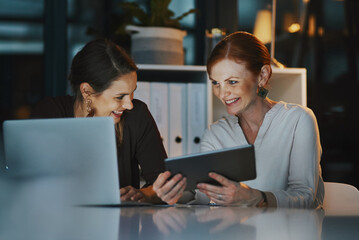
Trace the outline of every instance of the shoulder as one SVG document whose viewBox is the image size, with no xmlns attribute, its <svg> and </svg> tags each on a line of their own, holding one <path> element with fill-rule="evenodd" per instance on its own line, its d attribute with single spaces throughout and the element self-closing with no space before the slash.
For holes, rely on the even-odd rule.
<svg viewBox="0 0 359 240">
<path fill-rule="evenodd" d="M 208 128 L 208 131 L 214 132 L 221 131 L 226 131 L 233 128 L 233 126 L 237 124 L 238 123 L 238 119 L 236 116 L 228 115 L 224 117 L 223 117 L 220 119 L 211 124 Z"/>
<path fill-rule="evenodd" d="M 126 111 L 124 115 L 125 119 L 125 123 L 128 124 L 133 125 L 137 123 L 144 123 L 146 120 L 151 119 L 152 119 L 152 116 L 146 104 L 143 102 L 137 99 L 133 99 L 132 104 L 133 102 L 133 109 L 129 111 Z"/>
<path fill-rule="evenodd" d="M 279 102 L 275 105 L 276 110 L 274 111 L 276 114 L 276 116 L 282 117 L 300 118 L 307 117 L 312 118 L 314 117 L 315 119 L 315 116 L 312 110 L 309 108 L 298 104 L 282 102 L 283 101 Z"/>
<path fill-rule="evenodd" d="M 35 106 L 31 114 L 31 118 L 56 118 L 69 117 L 73 117 L 73 110 L 74 98 L 71 96 L 60 96 L 56 97 L 46 97 L 38 102 Z"/>
<path fill-rule="evenodd" d="M 136 99 L 133 99 L 132 104 L 133 102 L 133 109 L 127 112 L 130 115 L 145 115 L 150 112 L 149 111 L 148 107 L 145 103 L 140 100 Z"/>
<path fill-rule="evenodd" d="M 275 107 L 277 108 L 274 112 L 274 118 L 278 123 L 287 125 L 288 124 L 298 126 L 309 125 L 313 126 L 317 125 L 317 121 L 314 112 L 309 108 L 298 104 L 282 102 L 278 102 Z"/>
<path fill-rule="evenodd" d="M 236 116 L 226 115 L 228 116 L 224 117 L 209 125 L 207 129 L 205 131 L 203 136 L 208 139 L 209 138 L 217 137 L 221 138 L 223 136 L 227 136 L 228 134 L 233 132 L 233 130 L 238 122 L 238 120 Z"/>
</svg>

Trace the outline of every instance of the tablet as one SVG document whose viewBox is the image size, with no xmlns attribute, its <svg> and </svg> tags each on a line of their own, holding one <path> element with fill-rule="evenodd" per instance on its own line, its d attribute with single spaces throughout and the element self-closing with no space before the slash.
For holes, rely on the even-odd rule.
<svg viewBox="0 0 359 240">
<path fill-rule="evenodd" d="M 192 154 L 176 157 L 172 157 L 165 159 L 166 168 L 174 175 L 180 173 L 187 178 L 187 185 L 186 190 L 191 190 L 196 189 L 196 185 L 199 183 L 208 183 L 216 185 L 220 185 L 219 183 L 208 176 L 208 172 L 214 172 L 222 175 L 229 179 L 237 182 L 255 179 L 256 177 L 255 154 L 253 145 L 245 145 L 243 146 L 228 148 L 207 152 Z"/>
</svg>

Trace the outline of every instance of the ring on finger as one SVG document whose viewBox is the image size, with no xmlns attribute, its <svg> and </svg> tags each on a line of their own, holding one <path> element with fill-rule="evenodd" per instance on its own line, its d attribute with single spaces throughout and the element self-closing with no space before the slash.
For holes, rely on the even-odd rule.
<svg viewBox="0 0 359 240">
<path fill-rule="evenodd" d="M 222 200 L 222 196 L 223 198 L 222 194 L 218 194 L 217 197 L 218 200 Z"/>
</svg>

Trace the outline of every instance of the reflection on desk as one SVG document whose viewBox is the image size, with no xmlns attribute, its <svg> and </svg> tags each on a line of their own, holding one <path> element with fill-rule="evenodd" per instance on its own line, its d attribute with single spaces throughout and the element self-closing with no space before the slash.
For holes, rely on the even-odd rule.
<svg viewBox="0 0 359 240">
<path fill-rule="evenodd" d="M 0 240 L 15 239 L 41 240 L 46 239 L 104 239 L 108 240 L 117 239 L 205 239 L 352 239 L 358 239 L 359 233 L 359 216 L 325 216 L 324 210 L 272 209 L 253 208 L 206 206 L 189 206 L 185 205 L 167 206 L 132 207 L 113 208 L 99 207 L 79 207 L 69 206 L 65 204 L 68 197 L 64 196 L 67 192 L 60 188 L 56 189 L 50 187 L 43 182 L 27 179 L 20 185 L 18 180 L 10 182 L 0 178 Z"/>
</svg>

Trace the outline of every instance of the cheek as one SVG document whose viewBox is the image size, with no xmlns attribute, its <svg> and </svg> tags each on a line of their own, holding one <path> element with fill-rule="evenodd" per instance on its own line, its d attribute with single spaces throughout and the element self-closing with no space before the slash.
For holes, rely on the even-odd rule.
<svg viewBox="0 0 359 240">
<path fill-rule="evenodd" d="M 254 85 L 250 84 L 246 84 L 247 85 L 243 85 L 241 88 L 241 92 L 246 95 L 251 95 L 255 94 L 256 88 L 255 89 Z"/>
<path fill-rule="evenodd" d="M 219 98 L 219 88 L 213 87 L 212 88 L 213 94 L 217 97 Z"/>
</svg>

